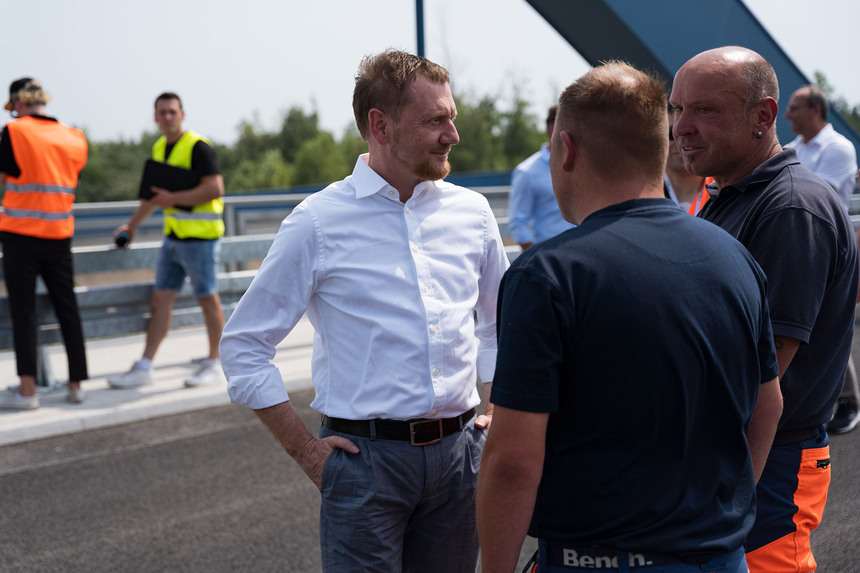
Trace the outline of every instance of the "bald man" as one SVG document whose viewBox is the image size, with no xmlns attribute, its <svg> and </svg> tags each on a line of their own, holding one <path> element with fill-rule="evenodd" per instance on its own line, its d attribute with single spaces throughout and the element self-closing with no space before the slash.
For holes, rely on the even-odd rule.
<svg viewBox="0 0 860 573">
<path fill-rule="evenodd" d="M 777 77 L 771 65 L 756 52 L 735 45 L 702 52 L 685 63 L 675 76 L 670 102 L 674 109 L 673 132 L 688 171 L 715 179 L 717 192 L 698 215 L 724 228 L 746 246 L 764 270 L 768 280 L 768 297 L 785 407 L 757 491 L 757 516 L 746 542 L 747 559 L 752 572 L 814 571 L 815 562 L 810 545 L 811 532 L 820 522 L 830 481 L 829 441 L 825 428 L 842 385 L 851 348 L 858 277 L 858 256 L 851 223 L 839 199 L 826 182 L 799 163 L 795 150 L 782 150 L 775 129 L 779 95 Z"/>
</svg>

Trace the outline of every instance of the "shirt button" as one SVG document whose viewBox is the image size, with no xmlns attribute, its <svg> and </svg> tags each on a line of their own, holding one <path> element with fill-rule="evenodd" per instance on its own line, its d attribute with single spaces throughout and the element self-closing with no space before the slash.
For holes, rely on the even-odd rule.
<svg viewBox="0 0 860 573">
<path fill-rule="evenodd" d="M 440 372 L 438 368 L 433 370 L 433 374 L 434 376 L 438 376 Z"/>
<path fill-rule="evenodd" d="M 409 214 L 411 213 L 411 209 L 407 207 L 406 209 L 406 213 Z"/>
<path fill-rule="evenodd" d="M 419 251 L 419 247 L 417 245 L 413 245 L 412 250 L 417 253 Z"/>
<path fill-rule="evenodd" d="M 434 325 L 430 327 L 430 330 L 434 333 L 436 333 L 438 329 L 437 326 Z"/>
<path fill-rule="evenodd" d="M 429 289 L 428 288 L 426 285 L 422 285 L 422 289 L 424 293 L 428 292 Z"/>
<path fill-rule="evenodd" d="M 395 191 L 391 189 L 390 188 L 388 192 L 389 196 L 393 196 L 395 195 Z"/>
</svg>

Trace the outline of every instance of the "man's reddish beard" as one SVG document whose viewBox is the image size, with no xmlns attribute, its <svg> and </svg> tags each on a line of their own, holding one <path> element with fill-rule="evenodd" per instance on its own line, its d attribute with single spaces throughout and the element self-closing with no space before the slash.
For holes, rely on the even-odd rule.
<svg viewBox="0 0 860 573">
<path fill-rule="evenodd" d="M 444 179 L 450 172 L 451 168 L 450 164 L 446 158 L 444 163 L 440 165 L 429 160 L 423 162 L 415 167 L 414 172 L 415 175 L 422 180 L 433 181 Z"/>
</svg>

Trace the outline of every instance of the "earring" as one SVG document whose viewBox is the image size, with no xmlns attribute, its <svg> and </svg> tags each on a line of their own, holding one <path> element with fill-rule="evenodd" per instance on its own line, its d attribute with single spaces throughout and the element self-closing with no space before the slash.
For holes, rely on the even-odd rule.
<svg viewBox="0 0 860 573">
<path fill-rule="evenodd" d="M 756 134 L 757 139 L 762 139 L 763 135 L 764 134 L 760 131 L 759 130 Z"/>
</svg>

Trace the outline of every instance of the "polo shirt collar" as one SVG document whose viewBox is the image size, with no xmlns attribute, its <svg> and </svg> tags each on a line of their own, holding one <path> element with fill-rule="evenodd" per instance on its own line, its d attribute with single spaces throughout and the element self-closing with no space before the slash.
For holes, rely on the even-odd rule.
<svg viewBox="0 0 860 573">
<path fill-rule="evenodd" d="M 799 164 L 796 152 L 793 148 L 789 148 L 782 151 L 769 159 L 763 163 L 744 178 L 732 184 L 726 186 L 720 191 L 723 191 L 728 188 L 733 188 L 740 192 L 744 192 L 748 188 L 757 184 L 771 181 L 785 168 L 790 165 Z"/>
</svg>

